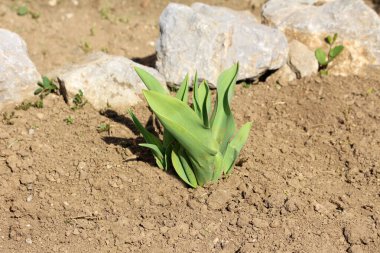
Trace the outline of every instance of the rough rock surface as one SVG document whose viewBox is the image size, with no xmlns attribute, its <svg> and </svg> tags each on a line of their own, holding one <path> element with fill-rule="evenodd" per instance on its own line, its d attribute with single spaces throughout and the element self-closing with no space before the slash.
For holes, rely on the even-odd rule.
<svg viewBox="0 0 380 253">
<path fill-rule="evenodd" d="M 165 77 L 168 82 L 179 84 L 187 73 L 194 74 L 197 70 L 199 79 L 206 79 L 215 86 L 219 73 L 236 62 L 240 61 L 240 71 L 237 79 L 256 78 L 268 70 L 278 69 L 287 62 L 288 47 L 286 38 L 280 31 L 257 23 L 255 18 L 249 12 L 240 12 L 221 7 L 215 7 L 199 3 L 195 3 L 190 7 L 183 5 L 170 3 L 161 15 L 160 20 L 161 35 L 157 45 L 157 68 Z"/>
<path fill-rule="evenodd" d="M 289 55 L 288 64 L 297 76 L 298 79 L 304 77 L 309 76 L 318 72 L 318 63 L 315 57 L 314 52 L 310 50 L 307 46 L 300 42 L 296 40 L 292 40 L 289 44 Z"/>
<path fill-rule="evenodd" d="M 9 103 L 20 102 L 29 96 L 33 95 L 33 90 L 36 86 L 36 84 L 40 79 L 40 75 L 32 61 L 29 58 L 26 44 L 20 36 L 8 30 L 0 28 L 0 109 Z"/>
<path fill-rule="evenodd" d="M 88 100 L 96 109 L 103 109 L 108 105 L 115 109 L 124 109 L 128 106 L 134 105 L 141 100 L 138 95 L 146 87 L 132 68 L 136 66 L 142 68 L 150 73 L 154 76 L 164 85 L 166 80 L 154 69 L 140 65 L 124 57 L 116 56 L 112 56 L 101 52 L 97 52 L 86 57 L 81 63 L 68 66 L 50 73 L 49 76 L 53 77 L 57 76 L 64 80 L 67 88 L 69 92 L 77 93 L 80 88 Z"/>
<path fill-rule="evenodd" d="M 323 40 L 326 35 L 335 33 L 339 34 L 338 44 L 342 42 L 346 48 L 341 56 L 334 62 L 330 73 L 341 74 L 347 74 L 352 73 L 359 74 L 361 71 L 361 67 L 372 64 L 380 64 L 380 19 L 376 12 L 369 7 L 361 0 L 331 0 L 327 1 L 307 0 L 270 0 L 264 5 L 262 14 L 265 22 L 285 32 L 288 38 L 296 38 L 311 48 L 315 49 L 326 45 Z"/>
</svg>

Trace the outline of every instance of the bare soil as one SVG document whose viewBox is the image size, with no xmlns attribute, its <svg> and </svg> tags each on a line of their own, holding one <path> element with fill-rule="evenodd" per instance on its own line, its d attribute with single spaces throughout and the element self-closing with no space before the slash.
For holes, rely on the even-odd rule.
<svg viewBox="0 0 380 253">
<path fill-rule="evenodd" d="M 380 252 L 380 74 L 374 69 L 364 77 L 313 77 L 297 80 L 284 87 L 269 81 L 246 87 L 239 84 L 232 107 L 239 126 L 248 120 L 254 122 L 249 140 L 232 175 L 216 183 L 203 188 L 189 189 L 171 172 L 167 173 L 157 168 L 149 152 L 137 146 L 142 140 L 126 113 L 116 113 L 110 108 L 99 113 L 88 104 L 80 110 L 72 111 L 59 96 L 52 95 L 47 98 L 43 109 L 31 108 L 27 111 L 10 108 L 3 112 L 0 124 L 0 252 L 268 252 Z M 68 1 L 62 1 L 55 7 L 48 6 L 45 1 L 34 1 L 29 6 L 42 14 L 39 19 L 17 16 L 12 8 L 18 1 L 4 0 L 0 5 L 0 21 L 3 26 L 21 34 L 27 41 L 32 58 L 42 73 L 64 64 L 75 61 L 85 53 L 79 45 L 82 40 L 90 43 L 94 51 L 106 46 L 111 53 L 135 57 L 144 57 L 154 53 L 154 47 L 147 43 L 158 37 L 157 17 L 168 1 L 81 1 L 78 7 Z M 206 2 L 243 9 L 248 7 L 248 1 L 215 1 Z M 151 114 L 144 103 L 133 108 L 143 122 L 148 122 Z M 114 7 L 111 20 L 103 19 L 98 11 L 106 3 Z M 111 124 L 111 131 L 98 133 L 97 126 L 101 123 Z M 113 18 L 126 14 L 129 18 L 126 24 Z M 89 35 L 91 27 L 95 24 L 95 36 Z M 70 19 L 61 18 L 68 13 L 75 13 Z M 72 125 L 64 121 L 70 116 L 74 119 Z"/>
</svg>

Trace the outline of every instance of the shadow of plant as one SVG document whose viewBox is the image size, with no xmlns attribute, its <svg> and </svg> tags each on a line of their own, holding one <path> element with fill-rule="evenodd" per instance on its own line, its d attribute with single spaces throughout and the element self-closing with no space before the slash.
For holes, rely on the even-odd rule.
<svg viewBox="0 0 380 253">
<path fill-rule="evenodd" d="M 124 115 L 120 114 L 115 111 L 111 109 L 108 109 L 101 112 L 101 114 L 114 122 L 121 124 L 125 126 L 131 130 L 137 137 L 135 138 L 127 138 L 108 136 L 103 137 L 102 139 L 105 143 L 110 144 L 124 148 L 129 149 L 131 153 L 137 157 L 134 160 L 146 162 L 153 166 L 157 166 L 156 165 L 154 158 L 149 150 L 138 145 L 145 142 L 144 138 L 140 136 L 140 133 L 130 118 Z M 151 115 L 148 120 L 145 127 L 149 131 L 153 133 L 157 133 L 157 129 L 160 133 L 160 129 L 156 118 Z"/>
</svg>

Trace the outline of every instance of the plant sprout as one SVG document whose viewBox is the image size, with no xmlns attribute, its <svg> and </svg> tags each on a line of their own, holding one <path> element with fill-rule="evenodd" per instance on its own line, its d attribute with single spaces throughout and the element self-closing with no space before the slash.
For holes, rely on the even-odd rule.
<svg viewBox="0 0 380 253">
<path fill-rule="evenodd" d="M 230 106 L 234 91 L 239 65 L 235 64 L 219 76 L 217 83 L 217 96 L 213 110 L 211 103 L 211 93 L 207 82 L 198 83 L 196 74 L 193 85 L 193 103 L 191 108 L 188 103 L 189 87 L 189 76 L 185 77 L 175 97 L 171 96 L 153 76 L 141 69 L 136 67 L 136 71 L 148 89 L 143 91 L 145 97 L 150 107 L 164 128 L 162 141 L 154 134 L 146 130 L 131 110 L 130 113 L 132 120 L 147 142 L 139 145 L 151 150 L 159 167 L 164 170 L 173 168 L 184 182 L 192 187 L 202 186 L 209 182 L 214 182 L 224 175 L 231 173 L 238 156 L 248 137 L 252 123 L 246 123 L 237 131 L 236 126 Z"/>
<path fill-rule="evenodd" d="M 325 52 L 322 48 L 318 48 L 315 52 L 315 56 L 318 62 L 319 66 L 319 71 L 321 75 L 328 75 L 328 71 L 327 68 L 330 63 L 343 51 L 344 47 L 343 45 L 339 45 L 335 46 L 334 45 L 338 37 L 339 36 L 336 32 L 332 38 L 330 35 L 325 38 L 325 42 L 329 45 L 329 50 L 327 54 Z"/>
</svg>

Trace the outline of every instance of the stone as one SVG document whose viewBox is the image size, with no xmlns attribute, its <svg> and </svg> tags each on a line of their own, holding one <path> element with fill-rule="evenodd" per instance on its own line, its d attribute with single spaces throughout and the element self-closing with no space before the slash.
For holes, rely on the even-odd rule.
<svg viewBox="0 0 380 253">
<path fill-rule="evenodd" d="M 34 183 L 37 178 L 38 177 L 34 174 L 23 174 L 20 179 L 20 183 L 25 185 L 29 184 Z"/>
<path fill-rule="evenodd" d="M 319 69 L 318 61 L 316 60 L 314 52 L 310 50 L 307 46 L 300 42 L 296 40 L 292 40 L 289 44 L 289 53 L 288 64 L 293 71 L 299 79 L 305 77 L 318 73 L 318 67 Z"/>
<path fill-rule="evenodd" d="M 213 210 L 219 210 L 223 209 L 227 207 L 227 203 L 232 199 L 232 196 L 230 192 L 226 190 L 216 190 L 212 192 L 208 198 L 207 201 L 208 206 Z"/>
<path fill-rule="evenodd" d="M 179 84 L 188 72 L 191 76 L 197 71 L 199 79 L 207 79 L 212 87 L 216 87 L 218 75 L 238 61 L 240 64 L 240 71 L 237 79 L 256 79 L 268 70 L 278 69 L 286 63 L 288 52 L 288 46 L 286 38 L 279 30 L 258 23 L 251 13 L 244 11 L 236 11 L 223 7 L 215 7 L 200 3 L 194 3 L 191 7 L 180 4 L 170 3 L 161 14 L 159 23 L 161 33 L 157 45 L 157 68 L 165 77 L 170 84 Z"/>
<path fill-rule="evenodd" d="M 374 233 L 370 230 L 372 229 L 367 228 L 365 224 L 361 223 L 355 223 L 347 225 L 343 229 L 343 233 L 344 237 L 349 244 L 361 244 L 362 242 L 366 242 L 371 241 L 371 236 Z"/>
<path fill-rule="evenodd" d="M 359 245 L 353 245 L 346 251 L 349 253 L 365 253 L 365 252 L 361 246 Z"/>
<path fill-rule="evenodd" d="M 337 75 L 360 74 L 366 74 L 362 70 L 369 65 L 373 64 L 377 65 L 380 64 L 380 17 L 368 6 L 361 0 L 327 0 L 323 1 L 315 0 L 269 0 L 263 7 L 262 13 L 264 22 L 283 31 L 287 36 L 289 40 L 296 39 L 303 43 L 309 48 L 314 50 L 320 47 L 327 51 L 327 45 L 323 39 L 328 35 L 339 34 L 337 44 L 344 44 L 345 50 L 331 64 L 329 68 L 329 73 Z"/>
<path fill-rule="evenodd" d="M 269 223 L 265 220 L 264 220 L 257 218 L 253 218 L 251 222 L 253 226 L 260 229 L 261 228 L 265 228 L 269 227 Z"/>
<path fill-rule="evenodd" d="M 146 87 L 135 72 L 134 68 L 135 66 L 143 69 L 151 74 L 163 85 L 165 85 L 165 79 L 155 69 L 143 66 L 125 57 L 109 55 L 101 52 L 96 52 L 88 56 L 81 62 L 77 64 L 67 66 L 60 69 L 56 70 L 49 74 L 50 78 L 58 77 L 64 81 L 68 91 L 74 94 L 78 92 L 78 90 L 82 90 L 86 99 L 97 109 L 103 109 L 109 106 L 116 110 L 124 110 L 128 107 L 136 104 L 141 101 L 139 96 Z"/>
<path fill-rule="evenodd" d="M 287 86 L 289 82 L 293 81 L 293 80 L 297 79 L 297 76 L 289 66 L 288 64 L 283 65 L 281 68 L 271 75 L 269 76 L 267 80 L 270 82 L 276 82 L 282 86 Z"/>
<path fill-rule="evenodd" d="M 18 103 L 31 96 L 33 96 L 33 92 L 37 85 L 37 83 L 40 79 L 40 75 L 35 66 L 29 57 L 26 43 L 19 35 L 5 29 L 0 29 L 0 106 L 0 110 L 9 104 Z"/>
</svg>

